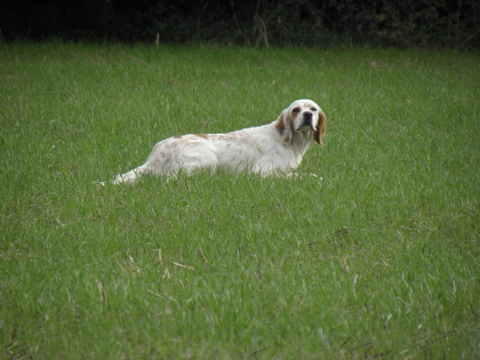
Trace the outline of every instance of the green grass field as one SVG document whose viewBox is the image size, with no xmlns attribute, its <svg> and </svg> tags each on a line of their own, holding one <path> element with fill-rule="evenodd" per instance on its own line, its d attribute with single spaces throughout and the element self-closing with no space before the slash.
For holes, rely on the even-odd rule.
<svg viewBox="0 0 480 360">
<path fill-rule="evenodd" d="M 480 358 L 480 54 L 445 50 L 315 49 L 251 49 L 247 48 L 112 46 L 50 43 L 42 44 L 0 44 L 0 359 L 469 359 Z M 175 134 L 225 132 L 274 120 L 282 109 L 298 98 L 311 98 L 322 106 L 329 121 L 324 147 L 312 146 L 297 172 L 317 174 L 322 177 L 262 178 L 256 175 L 201 174 L 169 181 L 148 176 L 134 186 L 98 186 L 93 184 L 142 164 L 157 141 Z"/>
</svg>

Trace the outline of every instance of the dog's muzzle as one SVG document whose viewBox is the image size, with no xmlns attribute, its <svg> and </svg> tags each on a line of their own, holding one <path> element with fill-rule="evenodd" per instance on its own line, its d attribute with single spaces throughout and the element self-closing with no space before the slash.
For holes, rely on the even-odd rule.
<svg viewBox="0 0 480 360">
<path fill-rule="evenodd" d="M 314 131 L 316 131 L 316 128 L 313 122 L 313 114 L 310 112 L 304 112 L 303 115 L 303 120 L 301 124 L 296 130 L 298 132 L 305 128 L 309 128 Z"/>
</svg>

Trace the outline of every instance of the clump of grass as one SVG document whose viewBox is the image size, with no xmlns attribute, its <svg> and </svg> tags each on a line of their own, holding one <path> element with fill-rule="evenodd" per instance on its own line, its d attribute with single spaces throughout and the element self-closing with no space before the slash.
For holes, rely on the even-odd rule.
<svg viewBox="0 0 480 360">
<path fill-rule="evenodd" d="M 0 43 L 1 199 L 0 226 L 0 355 L 13 357 L 198 358 L 258 357 L 304 358 L 473 358 L 479 356 L 478 327 L 479 188 L 478 55 L 445 51 L 350 50 L 261 49 L 194 47 L 133 47 L 46 43 L 33 45 Z M 273 120 L 281 109 L 297 98 L 311 98 L 320 104 L 330 120 L 326 146 L 311 148 L 298 172 L 315 173 L 323 177 L 273 178 L 202 173 L 169 181 L 147 176 L 136 186 L 93 186 L 93 180 L 106 180 L 143 162 L 156 141 L 171 135 L 193 132 L 225 132 Z"/>
</svg>

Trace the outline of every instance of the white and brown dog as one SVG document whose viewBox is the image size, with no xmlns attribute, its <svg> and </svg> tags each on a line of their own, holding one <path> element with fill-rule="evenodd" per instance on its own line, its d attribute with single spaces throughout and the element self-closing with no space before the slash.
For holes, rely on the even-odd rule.
<svg viewBox="0 0 480 360">
<path fill-rule="evenodd" d="M 290 175 L 299 165 L 305 152 L 314 140 L 322 146 L 322 137 L 325 133 L 327 120 L 321 109 L 314 101 L 304 99 L 295 101 L 287 108 L 283 110 L 278 118 L 270 124 L 261 126 L 248 128 L 228 133 L 214 134 L 191 134 L 173 137 L 163 140 L 156 144 L 148 158 L 144 164 L 124 174 L 118 175 L 113 184 L 134 183 L 141 174 L 161 175 L 170 178 L 175 177 L 180 170 L 189 175 L 198 170 L 207 169 L 214 171 L 219 167 L 234 172 L 251 172 L 266 176 L 278 174 Z"/>
</svg>

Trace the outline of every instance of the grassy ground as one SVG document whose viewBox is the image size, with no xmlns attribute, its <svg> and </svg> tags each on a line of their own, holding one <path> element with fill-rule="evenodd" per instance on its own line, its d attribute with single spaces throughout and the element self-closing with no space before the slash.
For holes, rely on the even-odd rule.
<svg viewBox="0 0 480 360">
<path fill-rule="evenodd" d="M 480 357 L 480 195 L 480 55 L 447 51 L 359 49 L 355 50 L 263 49 L 188 47 L 99 46 L 71 44 L 0 44 L 0 359 L 162 359 L 170 358 L 215 359 L 245 358 L 324 359 L 339 358 L 452 359 Z M 298 172 L 319 174 L 323 179 L 304 177 L 292 179 L 200 174 L 170 182 L 148 176 L 135 186 L 99 187 L 91 183 L 142 164 L 154 144 L 162 138 L 181 133 L 223 132 L 271 121 L 296 98 L 310 98 L 320 104 L 329 119 L 326 145 L 309 150 Z"/>
</svg>

